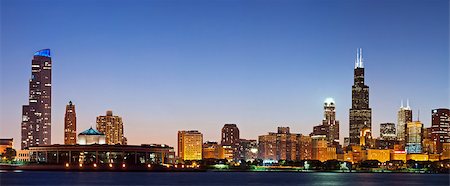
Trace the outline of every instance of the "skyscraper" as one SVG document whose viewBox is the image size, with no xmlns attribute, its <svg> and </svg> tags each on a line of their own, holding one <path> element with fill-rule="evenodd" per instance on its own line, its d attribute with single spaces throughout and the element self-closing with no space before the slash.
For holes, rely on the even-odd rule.
<svg viewBox="0 0 450 186">
<path fill-rule="evenodd" d="M 22 107 L 21 137 L 21 148 L 23 149 L 30 146 L 47 145 L 51 145 L 51 68 L 52 64 L 50 52 L 50 49 L 44 49 L 36 52 L 33 57 L 31 66 L 32 71 L 29 83 L 29 104 Z"/>
<path fill-rule="evenodd" d="M 406 147 L 406 151 L 408 154 L 417 153 L 422 153 L 422 140 L 423 128 L 423 124 L 419 121 L 412 121 L 414 122 L 409 122 L 407 123 L 407 127 L 406 134 L 407 132 Z"/>
<path fill-rule="evenodd" d="M 381 123 L 380 126 L 380 137 L 384 140 L 394 140 L 396 136 L 396 132 L 395 125 L 394 123 Z"/>
<path fill-rule="evenodd" d="M 443 149 L 443 143 L 450 143 L 450 110 L 445 108 L 442 108 L 438 109 L 433 109 L 432 112 L 432 116 L 431 137 L 434 142 L 435 140 L 437 153 L 442 153 Z"/>
<path fill-rule="evenodd" d="M 405 108 L 403 105 L 403 100 L 400 109 L 398 112 L 397 137 L 398 140 L 403 142 L 404 143 L 407 137 L 406 134 L 407 136 L 406 128 L 407 130 L 407 123 L 412 121 L 412 111 L 410 107 L 409 106 L 409 102 L 407 99 L 407 105 Z"/>
<path fill-rule="evenodd" d="M 313 130 L 313 134 L 316 135 L 325 135 L 327 139 L 328 143 L 328 145 L 335 145 L 339 144 L 339 122 L 337 119 L 336 121 L 335 103 L 333 98 L 327 98 L 324 103 L 324 119 L 322 120 L 322 124 L 314 127 Z"/>
<path fill-rule="evenodd" d="M 349 117 L 349 127 L 350 145 L 360 144 L 360 135 L 363 128 L 367 128 L 371 130 L 372 115 L 371 108 L 369 108 L 369 87 L 364 84 L 365 77 L 364 76 L 364 69 L 362 53 L 362 49 L 359 49 L 356 56 L 354 74 L 354 84 L 352 87 L 352 106 L 350 110 Z"/>
<path fill-rule="evenodd" d="M 192 130 L 190 131 L 178 131 L 178 155 L 181 159 L 186 160 L 201 160 L 202 158 L 202 154 L 203 134 L 196 130 Z"/>
<path fill-rule="evenodd" d="M 69 103 L 66 107 L 64 122 L 64 144 L 69 145 L 75 145 L 77 142 L 76 135 L 76 119 L 75 104 L 74 106 L 70 100 Z"/>
<path fill-rule="evenodd" d="M 222 129 L 221 134 L 222 132 L 221 140 L 221 144 L 224 145 L 229 145 L 235 147 L 237 147 L 239 144 L 239 130 L 236 124 L 225 124 Z"/>
<path fill-rule="evenodd" d="M 106 116 L 98 116 L 97 119 L 97 130 L 102 133 L 105 134 L 106 138 L 106 144 L 121 144 L 126 145 L 126 139 L 124 136 L 124 130 L 123 125 L 122 118 L 118 116 L 114 116 L 112 110 L 111 112 L 110 110 L 106 112 Z"/>
</svg>

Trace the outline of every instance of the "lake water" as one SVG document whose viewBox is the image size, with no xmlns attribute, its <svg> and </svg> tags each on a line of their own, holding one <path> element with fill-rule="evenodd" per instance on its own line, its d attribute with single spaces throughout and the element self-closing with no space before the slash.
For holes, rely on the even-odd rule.
<svg viewBox="0 0 450 186">
<path fill-rule="evenodd" d="M 417 174 L 395 173 L 307 173 L 285 172 L 60 172 L 38 171 L 25 171 L 21 172 L 0 172 L 0 186 L 9 185 L 366 185 L 382 185 L 387 186 L 392 185 L 397 186 L 406 185 L 410 186 L 415 185 L 443 185 L 448 186 L 450 178 L 448 174 Z"/>
</svg>

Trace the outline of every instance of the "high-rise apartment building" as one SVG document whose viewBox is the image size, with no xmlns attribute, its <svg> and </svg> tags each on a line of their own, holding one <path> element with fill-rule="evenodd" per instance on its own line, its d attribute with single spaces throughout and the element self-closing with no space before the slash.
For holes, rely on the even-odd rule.
<svg viewBox="0 0 450 186">
<path fill-rule="evenodd" d="M 192 131 L 178 131 L 178 155 L 181 159 L 186 160 L 201 160 L 202 158 L 202 154 L 203 136 L 201 132 L 194 130 L 190 130 Z"/>
<path fill-rule="evenodd" d="M 325 135 L 327 139 L 328 143 L 328 145 L 334 145 L 334 146 L 339 144 L 339 122 L 337 119 L 336 121 L 335 103 L 333 98 L 327 98 L 324 103 L 324 118 L 321 125 L 315 126 L 313 129 L 313 135 Z"/>
<path fill-rule="evenodd" d="M 349 117 L 349 131 L 350 145 L 355 145 L 360 143 L 360 136 L 362 129 L 367 128 L 371 130 L 372 118 L 372 111 L 369 105 L 369 88 L 364 82 L 365 78 L 363 60 L 362 53 L 362 49 L 358 50 L 355 63 L 354 76 L 354 84 L 352 87 L 352 106 L 350 110 Z"/>
<path fill-rule="evenodd" d="M 407 99 L 407 105 L 405 108 L 403 105 L 403 100 L 400 109 L 398 112 L 397 117 L 397 139 L 404 142 L 406 140 L 407 136 L 407 131 L 406 133 L 407 127 L 407 123 L 412 121 L 412 111 L 410 107 L 409 106 L 409 102 Z"/>
<path fill-rule="evenodd" d="M 248 161 L 252 161 L 258 158 L 258 145 L 257 140 L 253 140 L 241 139 L 239 141 L 239 155 L 241 155 L 237 158 L 236 159 Z"/>
<path fill-rule="evenodd" d="M 293 134 L 289 132 L 289 127 L 278 127 L 278 133 L 270 133 L 267 135 L 263 135 L 258 137 L 259 142 L 258 147 L 259 158 L 269 160 L 296 160 L 298 157 L 297 148 L 298 150 L 298 144 L 297 139 L 300 134 Z"/>
<path fill-rule="evenodd" d="M 124 136 L 124 130 L 122 118 L 118 116 L 114 116 L 112 111 L 108 110 L 110 111 L 107 111 L 105 116 L 98 116 L 96 120 L 97 126 L 97 130 L 102 133 L 105 134 L 106 138 L 106 144 L 119 144 L 126 145 L 126 139 Z"/>
<path fill-rule="evenodd" d="M 75 145 L 77 142 L 76 135 L 77 137 L 76 130 L 76 118 L 75 105 L 71 102 L 73 101 L 69 101 L 69 103 L 66 107 L 64 122 L 64 144 L 69 145 Z"/>
<path fill-rule="evenodd" d="M 442 108 L 438 109 L 433 109 L 432 112 L 432 118 L 431 125 L 432 123 L 431 130 L 431 137 L 434 142 L 435 142 L 436 146 L 437 153 L 442 153 L 443 149 L 443 143 L 450 143 L 450 110 L 445 108 Z"/>
<path fill-rule="evenodd" d="M 222 129 L 221 132 L 221 146 L 230 146 L 233 152 L 233 157 L 237 159 L 234 160 L 239 160 L 236 158 L 240 157 L 239 150 L 238 151 L 239 146 L 239 142 L 240 138 L 239 134 L 239 130 L 236 124 L 225 124 Z"/>
<path fill-rule="evenodd" d="M 30 146 L 51 145 L 51 87 L 52 59 L 51 61 L 50 49 L 44 49 L 36 52 L 33 57 L 31 68 L 32 73 L 29 82 L 29 101 L 28 105 L 23 105 L 22 110 L 21 135 L 21 148 L 23 149 Z"/>
<path fill-rule="evenodd" d="M 301 135 L 298 137 L 299 149 L 299 160 L 312 160 L 312 138 L 309 136 Z"/>
</svg>

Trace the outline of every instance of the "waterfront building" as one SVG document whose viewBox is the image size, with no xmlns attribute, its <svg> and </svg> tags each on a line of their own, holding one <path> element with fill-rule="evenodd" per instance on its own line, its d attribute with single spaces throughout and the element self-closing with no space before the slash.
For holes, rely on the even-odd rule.
<svg viewBox="0 0 450 186">
<path fill-rule="evenodd" d="M 175 152 L 173 148 L 166 145 L 153 144 L 133 145 L 111 145 L 103 144 L 105 145 L 94 144 L 92 145 L 52 145 L 46 146 L 28 147 L 28 150 L 30 158 L 30 163 L 43 163 L 51 165 L 66 165 L 67 168 L 73 167 L 77 168 L 93 166 L 95 164 L 99 167 L 103 167 L 107 169 L 115 170 L 117 168 L 123 168 L 142 165 L 140 166 L 147 168 L 147 164 L 156 164 L 160 165 L 167 164 L 175 164 Z"/>
<path fill-rule="evenodd" d="M 239 141 L 239 153 L 237 154 L 241 155 L 236 159 L 247 161 L 253 161 L 258 158 L 258 145 L 257 140 L 253 140 L 241 139 Z"/>
<path fill-rule="evenodd" d="M 102 133 L 105 134 L 106 138 L 106 144 L 112 144 L 110 145 L 118 144 L 122 144 L 122 145 L 126 144 L 126 139 L 124 136 L 124 130 L 122 118 L 118 116 L 114 116 L 112 111 L 108 109 L 105 116 L 98 116 L 96 120 L 97 126 L 97 130 Z"/>
<path fill-rule="evenodd" d="M 414 121 L 412 122 L 408 122 L 407 125 L 407 129 L 406 150 L 407 154 L 418 154 L 422 153 L 422 136 L 423 124 L 419 121 Z"/>
<path fill-rule="evenodd" d="M 437 152 L 436 146 L 436 142 L 433 140 L 432 135 L 432 128 L 430 127 L 423 129 L 422 140 L 422 149 L 423 153 L 430 154 L 436 154 Z"/>
<path fill-rule="evenodd" d="M 313 152 L 312 145 L 312 139 L 310 136 L 300 135 L 298 136 L 299 150 L 299 160 L 312 160 L 312 150 Z"/>
<path fill-rule="evenodd" d="M 392 160 L 406 162 L 407 160 L 406 154 L 407 155 L 405 150 L 394 150 L 392 151 L 391 152 L 390 159 Z"/>
<path fill-rule="evenodd" d="M 178 131 L 178 156 L 183 160 L 201 160 L 202 158 L 202 154 L 203 134 L 196 130 L 191 130 L 189 131 Z"/>
<path fill-rule="evenodd" d="M 88 129 L 78 134 L 78 144 L 80 145 L 84 145 L 101 144 L 106 144 L 106 138 L 104 134 L 96 130 L 91 127 L 91 128 Z"/>
<path fill-rule="evenodd" d="M 450 143 L 443 143 L 443 148 L 440 158 L 442 160 L 450 159 Z"/>
<path fill-rule="evenodd" d="M 298 145 L 297 138 L 300 134 L 294 134 L 290 133 L 289 127 L 278 127 L 278 133 L 272 133 L 272 132 L 267 135 L 263 135 L 258 137 L 258 142 L 259 140 L 258 146 L 259 158 L 265 160 L 296 160 L 298 156 L 297 155 L 297 151 Z"/>
<path fill-rule="evenodd" d="M 234 155 L 235 151 L 233 147 L 230 145 L 220 145 L 219 152 L 219 159 L 225 159 L 229 162 L 234 160 Z"/>
<path fill-rule="evenodd" d="M 28 150 L 18 150 L 16 153 L 16 155 L 14 159 L 15 161 L 19 162 L 23 162 L 23 163 L 31 161 L 30 160 L 30 151 Z"/>
<path fill-rule="evenodd" d="M 412 121 L 412 111 L 409 105 L 409 100 L 407 100 L 407 105 L 405 108 L 403 105 L 403 100 L 400 109 L 398 112 L 397 117 L 398 117 L 397 124 L 397 138 L 399 141 L 403 141 L 404 144 L 406 142 L 407 134 L 406 129 L 407 131 L 407 123 Z"/>
<path fill-rule="evenodd" d="M 12 150 L 13 146 L 13 138 L 9 138 L 5 139 L 0 139 L 0 154 L 2 154 L 6 152 L 6 149 L 11 148 Z"/>
<path fill-rule="evenodd" d="M 333 98 L 327 98 L 324 103 L 324 119 L 322 120 L 322 124 L 314 127 L 313 130 L 313 135 L 325 135 L 327 138 L 328 143 L 331 147 L 331 145 L 335 146 L 339 144 L 339 122 L 336 118 L 335 106 L 335 102 Z"/>
<path fill-rule="evenodd" d="M 396 136 L 396 131 L 395 124 L 393 123 L 381 123 L 380 126 L 380 135 L 381 139 L 388 140 L 395 140 Z"/>
<path fill-rule="evenodd" d="M 369 105 L 369 86 L 365 85 L 364 81 L 365 79 L 363 60 L 362 53 L 362 49 L 359 49 L 355 62 L 354 77 L 354 83 L 352 87 L 352 106 L 350 110 L 349 117 L 349 129 L 350 145 L 356 145 L 360 143 L 360 135 L 362 130 L 368 128 L 370 131 L 372 127 L 372 111 Z"/>
<path fill-rule="evenodd" d="M 50 53 L 50 49 L 44 49 L 36 52 L 33 57 L 31 68 L 32 73 L 29 82 L 29 89 L 28 94 L 29 101 L 28 105 L 23 105 L 22 110 L 21 135 L 21 149 L 31 146 L 46 145 L 51 145 L 51 101 L 52 91 L 51 86 L 52 62 Z"/>
<path fill-rule="evenodd" d="M 208 141 L 204 143 L 203 142 L 202 149 L 202 159 L 218 159 L 220 158 L 219 154 L 220 149 L 220 145 L 216 142 L 212 142 Z"/>
<path fill-rule="evenodd" d="M 390 161 L 390 154 L 391 150 L 386 149 L 382 150 L 378 149 L 368 149 L 364 152 L 366 152 L 366 160 L 377 160 L 383 163 L 389 161 Z"/>
<path fill-rule="evenodd" d="M 224 146 L 231 146 L 233 150 L 233 157 L 239 158 L 237 157 L 241 156 L 239 154 L 238 147 L 239 149 L 239 141 L 240 137 L 239 134 L 239 130 L 236 124 L 225 124 L 222 129 L 221 132 L 221 145 Z"/>
<path fill-rule="evenodd" d="M 432 123 L 431 130 L 431 137 L 434 142 L 435 142 L 436 146 L 437 153 L 442 153 L 443 149 L 443 144 L 446 143 L 450 143 L 450 110 L 445 108 L 441 108 L 439 109 L 433 109 L 432 112 L 432 118 L 431 125 Z"/>
<path fill-rule="evenodd" d="M 258 155 L 259 159 L 268 160 L 278 160 L 277 157 L 277 138 L 276 133 L 269 133 L 268 135 L 264 135 L 258 136 Z"/>
<path fill-rule="evenodd" d="M 336 160 L 337 158 L 336 149 L 337 148 L 328 146 L 328 141 L 327 136 L 323 135 L 314 135 L 316 136 L 311 136 L 312 142 L 312 160 L 318 160 L 323 162 L 329 160 Z"/>
<path fill-rule="evenodd" d="M 71 102 L 73 101 L 69 101 L 69 103 L 66 107 L 64 122 L 64 144 L 68 145 L 72 145 L 76 144 L 77 141 L 76 136 L 76 118 L 75 105 Z"/>
</svg>

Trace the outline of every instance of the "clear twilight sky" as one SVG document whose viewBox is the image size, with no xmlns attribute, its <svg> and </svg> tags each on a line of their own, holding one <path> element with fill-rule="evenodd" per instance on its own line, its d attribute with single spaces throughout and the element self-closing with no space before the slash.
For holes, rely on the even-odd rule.
<svg viewBox="0 0 450 186">
<path fill-rule="evenodd" d="M 31 75 L 31 60 L 35 51 L 50 47 L 52 54 L 52 143 L 63 143 L 63 124 L 65 105 L 71 100 L 76 105 L 78 133 L 94 125 L 96 117 L 110 109 L 123 118 L 125 135 L 129 144 L 162 143 L 176 147 L 177 130 L 200 130 L 204 135 L 204 141 L 220 141 L 220 131 L 225 123 L 237 123 L 242 138 L 255 139 L 260 135 L 276 130 L 276 126 L 289 126 L 293 133 L 309 134 L 323 119 L 323 102 L 328 96 L 336 100 L 337 117 L 340 121 L 341 140 L 348 135 L 348 122 L 356 47 L 362 47 L 366 74 L 366 83 L 370 88 L 370 104 L 372 111 L 374 137 L 379 135 L 379 124 L 383 122 L 396 122 L 401 99 L 409 98 L 415 120 L 420 109 L 420 119 L 427 128 L 431 121 L 431 108 L 449 107 L 449 0 L 413 0 L 283 1 L 276 0 L 248 1 L 243 0 L 173 1 L 134 0 L 130 1 L 99 1 L 1 0 L 1 5 L 0 138 L 14 138 L 15 148 L 20 148 L 21 106 L 28 103 L 28 81 Z"/>
</svg>

